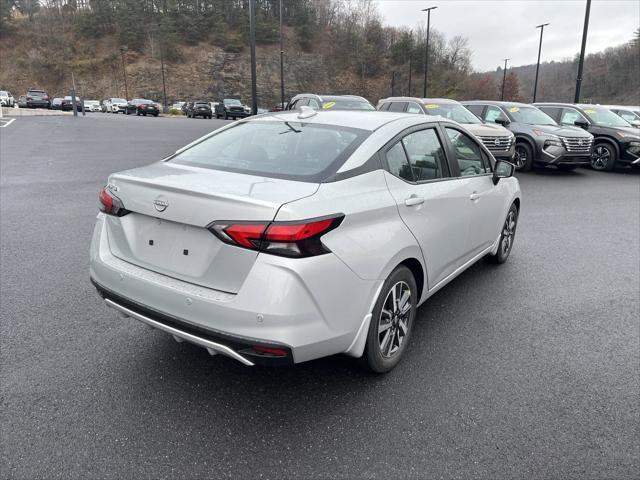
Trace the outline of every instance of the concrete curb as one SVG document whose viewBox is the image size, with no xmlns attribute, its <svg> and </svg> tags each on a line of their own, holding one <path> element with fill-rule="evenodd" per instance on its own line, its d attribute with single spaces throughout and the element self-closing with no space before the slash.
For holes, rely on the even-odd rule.
<svg viewBox="0 0 640 480">
<path fill-rule="evenodd" d="M 2 107 L 2 111 L 3 117 L 12 117 L 35 116 L 65 116 L 72 115 L 72 112 L 63 112 L 58 110 L 36 109 L 18 108 L 14 108 Z"/>
</svg>

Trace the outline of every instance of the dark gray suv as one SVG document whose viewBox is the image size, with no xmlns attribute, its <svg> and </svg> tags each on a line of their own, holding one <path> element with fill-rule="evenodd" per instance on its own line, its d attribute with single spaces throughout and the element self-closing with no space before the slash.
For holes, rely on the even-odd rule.
<svg viewBox="0 0 640 480">
<path fill-rule="evenodd" d="M 561 127 L 553 119 L 536 107 L 527 104 L 512 102 L 486 101 L 466 101 L 462 104 L 482 120 L 501 124 L 511 131 L 516 137 L 516 144 L 514 162 L 518 170 L 529 171 L 534 165 L 543 166 L 555 165 L 558 169 L 566 171 L 573 170 L 582 165 L 589 165 L 593 147 L 593 136 L 579 127 Z"/>
</svg>

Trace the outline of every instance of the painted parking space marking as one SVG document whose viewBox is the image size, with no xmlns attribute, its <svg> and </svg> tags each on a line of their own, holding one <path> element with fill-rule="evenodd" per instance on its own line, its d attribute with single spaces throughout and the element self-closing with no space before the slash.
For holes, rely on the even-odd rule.
<svg viewBox="0 0 640 480">
<path fill-rule="evenodd" d="M 13 118 L 11 119 L 0 119 L 0 128 L 3 128 L 8 126 L 16 120 L 17 119 Z"/>
</svg>

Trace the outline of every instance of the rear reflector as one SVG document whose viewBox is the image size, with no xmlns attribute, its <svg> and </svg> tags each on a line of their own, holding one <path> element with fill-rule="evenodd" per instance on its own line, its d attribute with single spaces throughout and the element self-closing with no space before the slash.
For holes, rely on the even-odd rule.
<svg viewBox="0 0 640 480">
<path fill-rule="evenodd" d="M 259 346 L 253 346 L 252 349 L 256 353 L 268 356 L 279 357 L 285 357 L 289 354 L 285 349 L 279 348 Z"/>
<path fill-rule="evenodd" d="M 308 257 L 326 253 L 330 251 L 320 240 L 321 236 L 336 228 L 341 222 L 345 215 L 340 214 L 328 217 L 292 222 L 215 222 L 208 226 L 209 230 L 223 242 L 241 247 L 281 256 L 292 257 Z"/>
</svg>

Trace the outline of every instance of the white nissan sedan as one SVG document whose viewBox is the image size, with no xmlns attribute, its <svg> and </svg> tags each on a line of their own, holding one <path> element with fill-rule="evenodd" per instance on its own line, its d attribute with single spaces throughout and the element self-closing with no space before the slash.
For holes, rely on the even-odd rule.
<svg viewBox="0 0 640 480">
<path fill-rule="evenodd" d="M 303 106 L 299 111 L 261 115 L 227 125 L 151 165 L 111 175 L 100 195 L 100 208 L 90 250 L 90 278 L 109 307 L 172 335 L 178 341 L 187 341 L 207 348 L 210 354 L 223 354 L 245 364 L 291 364 L 340 353 L 361 358 L 364 365 L 375 372 L 388 372 L 399 362 L 411 338 L 418 306 L 471 265 L 484 257 L 498 264 L 507 260 L 513 245 L 522 195 L 511 164 L 497 161 L 475 137 L 458 124 L 439 117 L 383 112 L 315 111 Z"/>
</svg>

